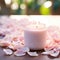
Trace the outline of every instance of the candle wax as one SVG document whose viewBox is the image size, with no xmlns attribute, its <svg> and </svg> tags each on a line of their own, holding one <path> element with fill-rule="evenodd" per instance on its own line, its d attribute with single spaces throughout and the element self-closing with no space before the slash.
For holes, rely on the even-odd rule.
<svg viewBox="0 0 60 60">
<path fill-rule="evenodd" d="M 26 46 L 33 50 L 38 50 L 43 49 L 46 43 L 46 28 L 44 24 L 35 25 L 31 24 L 33 25 L 29 25 L 24 29 L 24 33 L 25 45 Z"/>
</svg>

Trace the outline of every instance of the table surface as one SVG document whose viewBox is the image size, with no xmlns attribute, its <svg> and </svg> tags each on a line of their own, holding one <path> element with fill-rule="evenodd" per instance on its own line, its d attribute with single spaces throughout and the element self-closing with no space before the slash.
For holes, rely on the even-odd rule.
<svg viewBox="0 0 60 60">
<path fill-rule="evenodd" d="M 13 55 L 9 56 L 5 55 L 1 47 L 0 50 L 0 60 L 60 60 L 60 56 L 59 56 L 55 58 L 50 56 L 40 54 L 42 53 L 40 52 L 38 52 L 39 56 L 35 57 L 32 57 L 26 54 L 26 55 L 21 57 L 17 57 Z"/>
<path fill-rule="evenodd" d="M 17 56 L 11 55 L 11 56 L 6 56 L 3 51 L 2 48 L 0 48 L 0 60 L 60 60 L 60 56 L 57 57 L 55 58 L 54 57 L 48 56 L 47 55 L 42 55 L 41 52 L 38 52 L 39 56 L 38 57 L 30 57 L 29 55 L 26 54 L 25 56 L 22 56 L 22 57 L 16 57 Z M 41 22 L 46 23 L 48 25 L 50 24 L 53 25 L 53 24 L 56 25 L 57 24 L 58 26 L 60 26 L 60 16 L 36 16 L 36 19 L 35 16 L 30 16 L 30 19 L 32 19 L 32 20 L 37 20 L 37 19 L 40 20 Z M 13 17 L 12 15 L 11 17 Z M 26 17 L 25 15 L 24 17 Z M 20 16 L 19 17 L 20 17 Z M 23 16 L 22 16 L 23 17 Z M 15 17 L 14 17 L 15 18 Z M 43 18 L 44 17 L 44 18 Z M 20 18 L 19 18 L 20 19 Z"/>
<path fill-rule="evenodd" d="M 56 25 L 60 27 L 60 15 L 11 15 L 10 18 L 15 19 L 18 21 L 22 19 L 23 18 L 27 19 L 31 21 L 41 21 L 39 22 L 43 23 L 47 25 L 45 26 Z"/>
</svg>

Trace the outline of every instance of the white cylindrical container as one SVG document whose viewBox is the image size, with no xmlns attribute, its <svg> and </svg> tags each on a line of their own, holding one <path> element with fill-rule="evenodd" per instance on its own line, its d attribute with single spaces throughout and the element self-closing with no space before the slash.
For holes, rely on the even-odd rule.
<svg viewBox="0 0 60 60">
<path fill-rule="evenodd" d="M 37 25 L 28 25 L 24 30 L 24 34 L 25 46 L 26 46 L 32 50 L 40 50 L 44 48 L 46 44 L 46 28 L 44 24 L 37 24 L 39 25 L 35 24 Z"/>
</svg>

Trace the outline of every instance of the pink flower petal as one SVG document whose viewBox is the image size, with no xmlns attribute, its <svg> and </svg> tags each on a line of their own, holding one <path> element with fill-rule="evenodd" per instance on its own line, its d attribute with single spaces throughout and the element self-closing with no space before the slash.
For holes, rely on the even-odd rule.
<svg viewBox="0 0 60 60">
<path fill-rule="evenodd" d="M 27 47 L 22 47 L 20 50 L 24 52 L 29 52 L 31 50 Z"/>
<path fill-rule="evenodd" d="M 18 51 L 14 52 L 14 55 L 17 56 L 23 56 L 27 53 L 25 53 L 21 51 Z"/>
<path fill-rule="evenodd" d="M 57 57 L 59 55 L 59 51 L 50 51 L 49 55 L 54 56 L 52 57 Z"/>
<path fill-rule="evenodd" d="M 28 55 L 33 56 L 37 56 L 39 55 L 35 52 L 28 52 L 27 51 Z"/>
<path fill-rule="evenodd" d="M 49 55 L 49 52 L 47 51 L 40 53 L 44 55 Z"/>
<path fill-rule="evenodd" d="M 53 57 L 57 57 L 58 56 L 60 52 L 58 50 L 54 49 L 52 50 L 47 51 L 40 53 L 42 54 L 46 55 L 44 54 L 49 55 Z"/>
<path fill-rule="evenodd" d="M 10 49 L 3 49 L 3 51 L 4 51 L 6 55 L 12 55 L 13 53 L 14 52 Z"/>
<path fill-rule="evenodd" d="M 18 50 L 16 51 L 20 51 L 25 53 L 31 50 L 27 47 L 21 47 L 16 49 Z"/>
<path fill-rule="evenodd" d="M 3 46 L 1 47 L 5 46 L 9 46 L 11 44 L 9 43 L 11 42 L 2 40 L 1 42 L 0 40 L 0 46 Z"/>
</svg>

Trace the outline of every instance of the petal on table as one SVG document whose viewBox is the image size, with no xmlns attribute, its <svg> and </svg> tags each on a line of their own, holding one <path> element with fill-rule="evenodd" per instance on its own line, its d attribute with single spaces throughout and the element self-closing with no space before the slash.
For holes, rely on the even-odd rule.
<svg viewBox="0 0 60 60">
<path fill-rule="evenodd" d="M 28 55 L 33 56 L 38 56 L 37 52 L 28 52 L 27 51 Z"/>
<path fill-rule="evenodd" d="M 20 51 L 16 50 L 18 51 L 14 52 L 14 55 L 17 56 L 23 56 L 27 53 Z"/>
<path fill-rule="evenodd" d="M 14 52 L 10 49 L 3 49 L 3 51 L 4 51 L 6 55 L 12 55 L 13 53 Z"/>
</svg>

